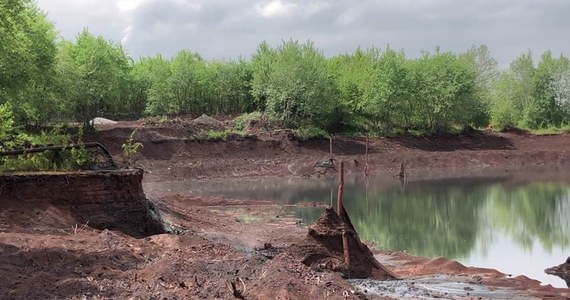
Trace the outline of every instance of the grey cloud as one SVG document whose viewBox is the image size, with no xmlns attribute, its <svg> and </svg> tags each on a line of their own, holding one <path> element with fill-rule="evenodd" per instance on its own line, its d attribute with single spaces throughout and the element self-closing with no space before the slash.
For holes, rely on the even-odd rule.
<svg viewBox="0 0 570 300">
<path fill-rule="evenodd" d="M 473 44 L 487 44 L 495 57 L 504 67 L 517 56 L 530 49 L 537 55 L 549 48 L 556 54 L 563 53 L 568 55 L 570 41 L 566 39 L 570 32 L 570 2 L 563 0 L 540 1 L 535 0 L 460 1 L 456 0 L 357 0 L 353 1 L 335 0 L 326 1 L 312 0 L 281 0 L 282 6 L 290 8 L 286 13 L 265 17 L 260 14 L 260 9 L 272 0 L 235 0 L 231 1 L 215 0 L 148 0 L 131 12 L 119 12 L 111 0 L 84 0 L 85 3 L 96 3 L 108 14 L 95 14 L 93 8 L 66 12 L 64 7 L 70 3 L 78 3 L 73 0 L 40 0 L 38 5 L 48 11 L 64 35 L 71 31 L 78 32 L 84 26 L 117 41 L 123 39 L 123 31 L 129 26 L 129 33 L 125 46 L 134 57 L 161 53 L 165 56 L 171 56 L 181 49 L 190 49 L 207 58 L 234 58 L 240 55 L 250 56 L 263 39 L 275 45 L 287 39 L 311 40 L 328 55 L 354 51 L 357 46 L 366 47 L 374 45 L 382 48 L 389 44 L 392 48 L 405 50 L 408 56 L 415 57 L 423 50 L 430 50 L 439 45 L 442 49 L 459 52 L 467 49 Z M 276 4 L 272 9 L 277 9 L 281 6 Z"/>
</svg>

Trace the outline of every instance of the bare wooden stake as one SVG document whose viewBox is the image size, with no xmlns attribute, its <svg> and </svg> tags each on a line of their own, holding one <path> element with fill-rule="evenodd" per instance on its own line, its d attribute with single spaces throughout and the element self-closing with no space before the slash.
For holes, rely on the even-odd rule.
<svg viewBox="0 0 570 300">
<path fill-rule="evenodd" d="M 329 136 L 330 154 L 329 160 L 332 162 L 333 160 L 333 147 L 332 140 L 332 136 L 333 135 Z"/>
<path fill-rule="evenodd" d="M 405 168 L 403 160 L 401 163 L 399 175 L 400 178 L 404 178 L 404 180 L 407 176 L 407 174 Z"/>
<path fill-rule="evenodd" d="M 350 255 L 348 237 L 347 226 L 348 228 L 346 217 L 345 219 L 346 212 L 344 211 L 343 200 L 342 202 L 343 197 L 344 185 L 344 163 L 345 162 L 341 161 L 339 167 L 339 182 L 338 195 L 337 208 L 337 212 L 341 220 L 343 221 L 342 236 L 343 247 L 344 261 L 348 269 L 350 270 Z"/>
<path fill-rule="evenodd" d="M 349 250 L 348 233 L 346 230 L 346 224 L 343 224 L 345 228 L 343 228 L 342 235 L 343 248 L 344 260 L 345 263 L 347 268 L 349 271 L 350 273 L 350 254 Z"/>
<path fill-rule="evenodd" d="M 367 135 L 366 142 L 366 148 L 365 165 L 365 176 L 368 176 L 369 174 L 369 165 L 368 161 L 369 143 L 369 135 Z"/>
<path fill-rule="evenodd" d="M 369 185 L 370 180 L 368 176 L 365 176 L 364 181 L 365 179 L 365 198 L 367 209 L 368 212 L 369 210 L 369 199 L 368 195 Z"/>
<path fill-rule="evenodd" d="M 344 184 L 344 163 L 345 162 L 341 161 L 339 167 L 339 173 L 338 171 L 339 177 L 339 182 L 337 198 L 337 213 L 340 218 L 344 221 L 344 209 L 342 201 L 343 196 Z"/>
</svg>

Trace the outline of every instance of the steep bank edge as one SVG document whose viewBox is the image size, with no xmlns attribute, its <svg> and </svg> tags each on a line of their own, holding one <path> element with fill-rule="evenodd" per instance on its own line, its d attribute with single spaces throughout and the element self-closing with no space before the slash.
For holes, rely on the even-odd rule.
<svg viewBox="0 0 570 300">
<path fill-rule="evenodd" d="M 101 229 L 117 230 L 137 238 L 163 233 L 167 231 L 160 215 L 153 203 L 146 198 L 142 188 L 143 170 L 137 169 L 97 172 L 36 173 L 0 174 L 0 227 L 12 229 L 22 229 L 38 227 L 63 228 L 67 229 L 74 225 L 86 224 L 94 228 Z"/>
</svg>

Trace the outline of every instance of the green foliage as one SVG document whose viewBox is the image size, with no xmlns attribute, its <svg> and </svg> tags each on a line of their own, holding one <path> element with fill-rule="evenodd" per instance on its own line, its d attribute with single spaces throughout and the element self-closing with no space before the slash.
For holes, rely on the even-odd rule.
<svg viewBox="0 0 570 300">
<path fill-rule="evenodd" d="M 475 72 L 468 62 L 449 52 L 443 53 L 436 52 L 434 55 L 426 54 L 420 58 L 410 62 L 410 70 L 411 76 L 410 85 L 414 87 L 412 94 L 412 103 L 411 111 L 414 116 L 413 120 L 414 128 L 425 129 L 433 133 L 444 132 L 448 130 L 452 124 L 457 123 L 466 125 L 474 122 L 473 118 L 479 108 L 475 85 Z"/>
<path fill-rule="evenodd" d="M 534 130 L 532 130 L 532 133 L 538 135 L 549 135 L 553 134 L 570 133 L 570 124 L 566 124 L 568 125 L 563 125 L 559 127 L 554 127 L 542 128 Z"/>
<path fill-rule="evenodd" d="M 233 121 L 234 125 L 234 129 L 238 131 L 243 131 L 251 121 L 259 121 L 262 119 L 263 115 L 261 112 L 257 111 L 254 112 L 242 114 L 234 119 Z"/>
<path fill-rule="evenodd" d="M 372 65 L 374 69 L 372 78 L 366 82 L 367 87 L 363 94 L 362 101 L 360 101 L 359 106 L 364 114 L 372 123 L 373 128 L 377 130 L 390 130 L 393 128 L 405 128 L 409 126 L 408 113 L 407 114 L 411 92 L 409 79 L 410 79 L 409 73 L 406 67 L 406 61 L 403 53 L 398 53 L 393 50 L 388 48 L 378 56 Z"/>
<path fill-rule="evenodd" d="M 55 99 L 53 92 L 54 64 L 56 49 L 55 43 L 56 33 L 53 24 L 47 20 L 45 14 L 38 9 L 33 1 L 23 0 L 0 1 L 0 104 L 8 102 L 13 105 L 14 120 L 19 124 L 27 125 L 32 124 L 44 124 L 54 117 Z"/>
<path fill-rule="evenodd" d="M 299 139 L 304 141 L 308 140 L 317 139 L 322 139 L 329 138 L 330 135 L 327 131 L 312 125 L 307 125 L 299 128 L 294 131 L 295 136 Z"/>
<path fill-rule="evenodd" d="M 533 62 L 531 53 L 524 54 L 515 59 L 508 70 L 504 71 L 492 87 L 491 116 L 491 127 L 520 127 L 532 129 L 559 127 L 570 122 L 570 63 L 567 57 L 561 56 L 557 59 L 553 58 L 551 53 L 546 51 L 536 67 Z"/>
<path fill-rule="evenodd" d="M 128 91 L 125 86 L 128 82 L 127 77 L 129 73 L 129 60 L 121 45 L 105 40 L 102 36 L 95 37 L 84 29 L 77 37 L 75 43 L 63 41 L 60 45 L 60 52 L 58 56 L 60 77 L 62 77 L 61 88 L 65 94 L 66 103 L 63 104 L 65 109 L 72 118 L 81 121 L 85 125 L 98 114 L 104 112 L 115 113 L 129 109 L 121 106 L 128 97 Z"/>
<path fill-rule="evenodd" d="M 366 130 L 368 119 L 367 117 L 363 118 L 366 108 L 364 102 L 367 102 L 363 94 L 369 95 L 373 94 L 368 91 L 378 71 L 376 62 L 380 53 L 378 49 L 372 48 L 365 51 L 358 49 L 351 55 L 347 54 L 337 56 L 329 60 L 329 67 L 334 77 L 339 93 L 339 123 L 344 128 L 356 126 L 361 130 Z M 368 111 L 380 109 L 368 106 Z"/>
<path fill-rule="evenodd" d="M 281 121 L 286 127 L 295 128 L 308 124 L 325 127 L 332 126 L 335 120 L 334 113 L 336 109 L 337 90 L 332 77 L 328 70 L 327 61 L 321 52 L 317 50 L 311 42 L 300 44 L 294 41 L 285 42 L 276 49 L 267 49 L 265 44 L 260 45 L 258 52 L 254 58 L 254 80 L 252 84 L 253 95 L 260 101 L 265 99 L 266 109 L 269 115 Z"/>
<path fill-rule="evenodd" d="M 3 157 L 0 161 L 0 171 L 42 171 L 51 170 L 55 171 L 64 170 L 79 170 L 88 168 L 92 162 L 91 154 L 86 150 L 84 146 L 79 146 L 66 150 L 49 150 L 39 153 L 31 153 L 8 157 Z M 55 127 L 48 131 L 42 131 L 38 134 L 29 134 L 13 132 L 9 141 L 4 143 L 0 148 L 5 149 L 12 149 L 26 147 L 39 147 L 55 145 L 67 145 L 72 144 L 72 140 L 69 134 L 63 132 L 62 128 Z M 77 143 L 82 143 L 83 130 L 79 129 Z"/>
<path fill-rule="evenodd" d="M 11 110 L 11 106 L 8 104 L 0 104 L 0 146 L 3 141 L 4 141 L 8 140 L 13 130 L 14 124 L 13 115 Z"/>
<path fill-rule="evenodd" d="M 0 3 L 0 105 L 9 104 L 11 127 L 37 128 L 58 122 L 79 121 L 85 125 L 96 116 L 142 115 L 165 115 L 238 114 L 258 112 L 286 127 L 294 129 L 312 126 L 332 131 L 365 132 L 375 134 L 445 133 L 457 127 L 490 127 L 494 128 L 521 127 L 533 129 L 561 127 L 570 122 L 570 61 L 565 56 L 555 57 L 548 51 L 542 55 L 538 64 L 534 64 L 531 53 L 525 53 L 513 61 L 507 71 L 498 71 L 496 62 L 485 45 L 473 46 L 464 53 L 439 52 L 427 53 L 416 59 L 407 59 L 403 51 L 373 48 L 327 58 L 310 42 L 285 41 L 275 48 L 263 41 L 251 59 L 205 61 L 198 53 L 182 49 L 171 60 L 158 55 L 133 61 L 120 44 L 91 34 L 86 28 L 72 41 L 58 40 L 54 26 L 31 0 L 7 0 Z M 236 119 L 236 129 L 242 130 L 248 120 L 244 117 Z M 6 107 L 0 108 L 0 127 L 5 125 Z M 5 135 L 6 129 L 0 128 L 0 140 Z"/>
<path fill-rule="evenodd" d="M 127 166 L 132 166 L 140 155 L 140 151 L 143 146 L 144 145 L 140 142 L 134 142 L 134 137 L 136 133 L 136 129 L 131 132 L 131 133 L 129 137 L 126 142 L 122 144 L 123 156 L 124 159 Z"/>
<path fill-rule="evenodd" d="M 230 137 L 235 136 L 233 137 L 239 136 L 239 137 L 243 136 L 243 133 L 241 132 L 229 130 L 220 131 L 214 130 L 208 130 L 210 131 L 205 131 L 203 135 L 199 135 L 197 138 L 201 140 L 219 141 L 223 141 L 228 139 Z"/>
<path fill-rule="evenodd" d="M 228 133 L 227 131 L 219 131 L 211 130 L 207 132 L 207 138 L 208 140 L 217 141 L 221 141 L 225 139 L 227 137 Z"/>
<path fill-rule="evenodd" d="M 65 169 L 84 169 L 88 167 L 91 163 L 92 161 L 90 154 L 88 153 L 83 145 L 80 145 L 82 146 L 72 148 L 70 151 L 71 157 L 71 164 L 66 166 L 68 167 Z"/>
</svg>

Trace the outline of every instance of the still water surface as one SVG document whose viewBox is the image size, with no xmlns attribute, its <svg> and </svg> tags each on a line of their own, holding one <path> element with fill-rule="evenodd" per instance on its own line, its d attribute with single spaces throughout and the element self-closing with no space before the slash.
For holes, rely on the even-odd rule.
<svg viewBox="0 0 570 300">
<path fill-rule="evenodd" d="M 524 275 L 558 287 L 566 287 L 566 282 L 556 277 L 545 274 L 544 269 L 562 263 L 570 254 L 570 183 L 570 173 L 551 177 L 542 173 L 534 178 L 525 173 L 523 181 L 510 174 L 504 174 L 500 176 L 427 179 L 411 178 L 405 184 L 394 178 L 381 176 L 371 177 L 368 181 L 361 177 L 351 177 L 346 180 L 344 198 L 346 208 L 361 238 L 374 242 L 382 249 L 403 250 L 415 255 L 430 257 L 442 256 L 457 260 L 465 265 L 494 268 L 513 276 Z M 303 202 L 320 202 L 335 206 L 337 183 L 335 179 L 254 179 L 256 180 L 195 182 L 189 181 L 172 182 L 163 187 L 172 192 L 191 189 L 193 193 L 252 199 L 273 200 L 285 205 Z M 295 214 L 308 224 L 316 220 L 322 212 L 321 208 L 294 206 Z"/>
</svg>

